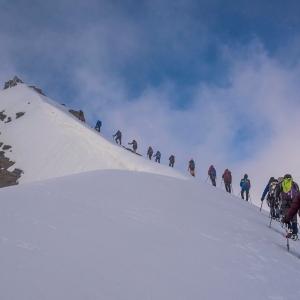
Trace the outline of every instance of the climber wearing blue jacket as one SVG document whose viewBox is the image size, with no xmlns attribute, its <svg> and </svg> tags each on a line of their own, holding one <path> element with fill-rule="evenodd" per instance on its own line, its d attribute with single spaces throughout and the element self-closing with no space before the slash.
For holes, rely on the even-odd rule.
<svg viewBox="0 0 300 300">
<path fill-rule="evenodd" d="M 152 157 L 156 157 L 155 162 L 161 163 L 160 162 L 161 155 L 160 151 L 157 151 L 155 155 Z"/>
<path fill-rule="evenodd" d="M 95 126 L 95 131 L 96 129 L 99 133 L 102 125 L 102 122 L 99 120 L 98 120 Z"/>
<path fill-rule="evenodd" d="M 243 179 L 240 182 L 241 192 L 241 196 L 243 200 L 244 198 L 244 191 L 246 194 L 246 201 L 248 201 L 249 193 L 249 191 L 251 187 L 250 180 L 249 181 L 248 176 L 249 175 L 245 174 Z"/>
</svg>

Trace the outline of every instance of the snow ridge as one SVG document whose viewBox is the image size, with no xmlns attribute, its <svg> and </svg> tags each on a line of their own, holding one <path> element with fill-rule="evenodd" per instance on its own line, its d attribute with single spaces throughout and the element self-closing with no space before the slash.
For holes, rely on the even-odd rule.
<svg viewBox="0 0 300 300">
<path fill-rule="evenodd" d="M 11 168 L 18 168 L 25 171 L 18 182 L 22 183 L 31 182 L 94 170 L 109 169 L 117 169 L 141 171 L 166 175 L 189 180 L 189 175 L 162 165 L 156 164 L 144 158 L 139 157 L 125 150 L 77 119 L 68 112 L 69 109 L 46 97 L 39 94 L 25 85 L 19 83 L 14 87 L 0 92 L 0 111 L 4 110 L 6 115 L 12 118 L 10 123 L 0 122 L 1 141 L 14 147 L 12 152 L 6 152 L 6 156 L 17 163 Z M 18 112 L 26 112 L 23 116 L 17 119 L 15 117 Z"/>
</svg>

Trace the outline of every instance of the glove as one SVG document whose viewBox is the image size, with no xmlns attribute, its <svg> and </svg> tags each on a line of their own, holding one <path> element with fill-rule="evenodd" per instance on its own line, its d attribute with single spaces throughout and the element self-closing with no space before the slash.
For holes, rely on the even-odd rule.
<svg viewBox="0 0 300 300">
<path fill-rule="evenodd" d="M 262 196 L 261 201 L 264 201 L 264 197 L 263 198 Z"/>
</svg>

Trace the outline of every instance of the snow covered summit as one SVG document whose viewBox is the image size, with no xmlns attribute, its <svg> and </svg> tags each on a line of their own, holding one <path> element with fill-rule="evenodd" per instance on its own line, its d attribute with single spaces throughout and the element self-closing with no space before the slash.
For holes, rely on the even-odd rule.
<svg viewBox="0 0 300 300">
<path fill-rule="evenodd" d="M 69 175 L 93 170 L 112 169 L 133 170 L 161 174 L 179 178 L 190 178 L 187 174 L 153 162 L 129 152 L 97 132 L 88 125 L 80 121 L 69 113 L 69 109 L 38 93 L 33 89 L 20 82 L 14 86 L 0 92 L 0 111 L 4 116 L 0 122 L 0 142 L 12 147 L 5 151 L 5 156 L 15 163 L 9 170 L 16 168 L 24 171 L 18 182 L 23 183 Z"/>
</svg>

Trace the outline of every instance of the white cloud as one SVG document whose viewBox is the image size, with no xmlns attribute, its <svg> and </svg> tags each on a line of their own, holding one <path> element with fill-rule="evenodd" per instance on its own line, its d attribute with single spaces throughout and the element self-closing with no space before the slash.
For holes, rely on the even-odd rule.
<svg viewBox="0 0 300 300">
<path fill-rule="evenodd" d="M 232 169 L 235 190 L 238 191 L 239 180 L 247 172 L 252 182 L 252 198 L 257 204 L 265 185 L 271 176 L 280 176 L 290 172 L 300 183 L 300 176 L 297 165 L 299 128 L 297 115 L 300 111 L 300 107 L 298 99 L 300 90 L 296 83 L 300 72 L 299 64 L 289 68 L 278 63 L 276 59 L 270 58 L 259 43 L 255 40 L 249 48 L 232 49 L 224 48 L 224 55 L 231 66 L 230 87 L 224 88 L 199 84 L 198 92 L 189 108 L 184 110 L 171 108 L 170 98 L 175 88 L 172 82 L 166 82 L 156 88 L 148 87 L 138 99 L 132 100 L 128 98 L 125 88 L 120 78 L 108 77 L 100 72 L 96 74 L 85 69 L 79 70 L 74 79 L 81 82 L 82 97 L 90 98 L 85 108 L 89 117 L 100 118 L 103 122 L 103 131 L 108 134 L 114 134 L 117 129 L 122 130 L 124 143 L 137 139 L 139 146 L 139 150 L 144 156 L 150 144 L 155 150 L 161 150 L 163 158 L 162 162 L 166 164 L 168 157 L 173 153 L 176 157 L 176 167 L 185 170 L 187 162 L 192 155 L 197 165 L 197 176 L 205 180 L 207 169 L 211 163 L 216 166 L 220 180 L 222 172 L 227 168 Z M 241 131 L 252 132 L 249 138 L 240 142 L 241 137 L 235 135 Z"/>
</svg>

